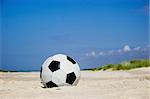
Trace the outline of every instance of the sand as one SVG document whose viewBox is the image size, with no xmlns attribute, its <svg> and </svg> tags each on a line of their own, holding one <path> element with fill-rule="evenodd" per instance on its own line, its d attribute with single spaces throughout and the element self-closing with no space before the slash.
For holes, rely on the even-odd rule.
<svg viewBox="0 0 150 99">
<path fill-rule="evenodd" d="M 0 73 L 0 99 L 150 99 L 150 68 L 143 68 L 134 70 L 126 71 L 100 71 L 96 72 L 88 71 L 82 71 L 81 73 L 81 77 L 78 85 L 76 86 L 70 86 L 51 88 L 42 88 L 41 85 L 39 76 L 39 72 L 18 72 Z"/>
</svg>

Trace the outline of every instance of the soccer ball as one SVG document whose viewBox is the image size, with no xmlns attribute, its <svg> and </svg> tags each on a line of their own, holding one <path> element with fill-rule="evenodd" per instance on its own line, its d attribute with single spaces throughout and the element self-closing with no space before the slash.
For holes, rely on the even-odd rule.
<svg viewBox="0 0 150 99">
<path fill-rule="evenodd" d="M 58 54 L 48 58 L 43 64 L 41 68 L 40 74 L 40 78 L 43 85 L 48 88 L 62 86 L 77 85 L 78 82 L 80 77 L 80 69 L 78 63 L 77 63 L 70 57 L 66 55 L 60 54 Z"/>
</svg>

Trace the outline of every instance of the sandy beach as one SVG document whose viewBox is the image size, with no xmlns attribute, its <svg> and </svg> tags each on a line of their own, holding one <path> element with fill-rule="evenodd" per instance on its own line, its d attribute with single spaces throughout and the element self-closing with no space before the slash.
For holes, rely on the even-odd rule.
<svg viewBox="0 0 150 99">
<path fill-rule="evenodd" d="M 139 69 L 132 70 L 126 71 L 95 71 L 97 72 L 89 71 L 82 71 L 81 73 L 81 77 L 78 85 L 76 86 L 70 86 L 51 88 L 42 88 L 41 85 L 39 76 L 39 72 L 11 72 L 5 73 L 1 72 L 0 75 L 0 99 L 51 99 L 150 99 L 150 68 L 141 68 Z"/>
</svg>

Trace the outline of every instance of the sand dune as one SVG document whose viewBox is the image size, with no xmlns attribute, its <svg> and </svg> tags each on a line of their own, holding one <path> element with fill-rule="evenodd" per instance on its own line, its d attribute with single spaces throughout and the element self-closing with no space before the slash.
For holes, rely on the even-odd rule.
<svg viewBox="0 0 150 99">
<path fill-rule="evenodd" d="M 150 68 L 143 68 L 134 70 L 126 71 L 101 71 L 97 72 L 87 71 L 82 71 L 81 74 L 81 78 L 78 85 L 73 87 L 69 86 L 65 87 L 49 88 L 42 88 L 41 85 L 38 72 L 16 72 L 10 73 L 12 72 L 6 73 L 0 73 L 0 99 L 51 99 L 150 99 Z"/>
</svg>

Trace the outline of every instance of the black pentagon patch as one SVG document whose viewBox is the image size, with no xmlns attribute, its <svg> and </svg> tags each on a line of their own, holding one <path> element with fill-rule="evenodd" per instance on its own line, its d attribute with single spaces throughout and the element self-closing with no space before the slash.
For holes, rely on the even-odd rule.
<svg viewBox="0 0 150 99">
<path fill-rule="evenodd" d="M 59 69 L 60 69 L 60 62 L 56 61 L 52 61 L 49 66 L 49 69 L 53 72 Z"/>
<path fill-rule="evenodd" d="M 58 87 L 56 84 L 51 81 L 50 80 L 47 84 L 46 82 L 46 86 L 49 88 L 56 87 Z"/>
<path fill-rule="evenodd" d="M 74 73 L 74 72 L 67 74 L 67 76 L 66 83 L 73 84 L 76 79 L 76 77 Z"/>
<path fill-rule="evenodd" d="M 67 55 L 67 59 L 74 64 L 76 63 L 73 59 L 68 56 Z"/>
<path fill-rule="evenodd" d="M 40 78 L 42 78 L 42 68 L 41 66 L 40 73 Z"/>
</svg>

